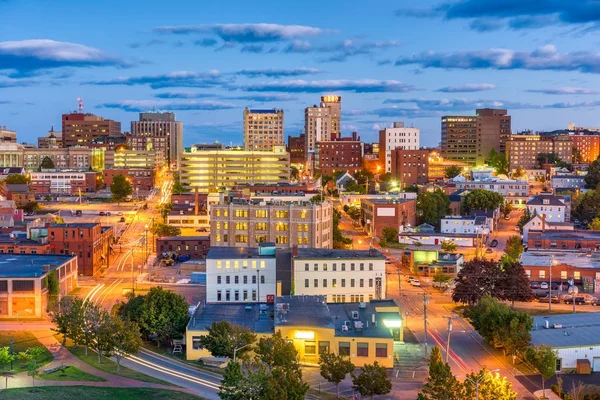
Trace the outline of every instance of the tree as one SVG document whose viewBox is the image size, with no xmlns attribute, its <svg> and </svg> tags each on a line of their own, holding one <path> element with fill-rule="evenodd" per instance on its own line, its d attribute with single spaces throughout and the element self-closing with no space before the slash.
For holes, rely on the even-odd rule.
<svg viewBox="0 0 600 400">
<path fill-rule="evenodd" d="M 182 184 L 180 180 L 180 176 L 178 172 L 174 172 L 174 180 L 172 188 L 172 194 L 179 194 L 184 193 L 188 191 L 188 188 L 184 185 Z"/>
<path fill-rule="evenodd" d="M 512 384 L 504 377 L 500 378 L 498 374 L 494 375 L 484 367 L 484 368 L 477 373 L 471 373 L 466 376 L 469 379 L 464 382 L 465 394 L 465 399 L 471 399 L 475 398 L 475 392 L 478 391 L 479 399 L 486 400 L 517 400 L 517 393 L 512 390 Z M 479 382 L 477 386 L 473 383 Z"/>
<path fill-rule="evenodd" d="M 529 301 L 534 298 L 533 292 L 531 288 L 530 280 L 525 271 L 521 263 L 517 261 L 512 261 L 504 259 L 501 263 L 502 276 L 498 288 L 497 297 L 504 300 L 512 301 L 514 308 L 514 301 Z"/>
<path fill-rule="evenodd" d="M 213 356 L 234 358 L 234 351 L 239 348 L 236 354 L 237 357 L 243 357 L 243 355 L 248 353 L 251 349 L 250 345 L 256 341 L 256 335 L 247 328 L 233 324 L 227 321 L 222 321 L 218 322 L 213 322 L 211 326 L 206 327 L 208 334 L 200 337 L 200 345 L 210 351 Z"/>
<path fill-rule="evenodd" d="M 590 230 L 595 231 L 599 231 L 600 229 L 600 217 L 595 217 L 589 224 L 588 226 Z"/>
<path fill-rule="evenodd" d="M 524 215 L 522 215 L 519 219 L 517 223 L 517 225 L 520 229 L 522 231 L 524 227 L 529 221 L 535 217 L 535 211 L 534 209 L 534 213 L 530 213 L 526 208 Z"/>
<path fill-rule="evenodd" d="M 382 229 L 382 233 L 383 239 L 387 242 L 397 242 L 398 240 L 398 231 L 396 228 L 392 227 L 385 227 Z"/>
<path fill-rule="evenodd" d="M 27 184 L 28 182 L 26 176 L 25 176 L 21 174 L 9 174 L 5 179 L 5 183 L 10 184 Z"/>
<path fill-rule="evenodd" d="M 508 174 L 509 170 L 509 164 L 508 159 L 505 153 L 499 153 L 493 148 L 488 155 L 487 165 L 488 164 L 493 168 L 494 168 L 497 174 Z"/>
<path fill-rule="evenodd" d="M 369 396 L 372 400 L 375 395 L 384 395 L 389 393 L 392 388 L 392 384 L 387 375 L 387 372 L 385 367 L 379 365 L 379 364 L 376 360 L 373 364 L 365 364 L 361 369 L 361 373 L 357 376 L 353 374 L 353 388 L 359 392 L 363 396 Z"/>
<path fill-rule="evenodd" d="M 133 188 L 131 184 L 124 175 L 118 174 L 113 177 L 113 181 L 110 187 L 111 192 L 113 200 L 119 202 L 124 200 L 133 193 Z"/>
<path fill-rule="evenodd" d="M 457 248 L 458 247 L 456 243 L 450 240 L 443 240 L 441 243 L 441 249 L 445 252 L 449 253 L 453 253 L 456 252 Z"/>
<path fill-rule="evenodd" d="M 113 355 L 117 363 L 117 372 L 119 372 L 122 359 L 128 356 L 128 355 L 137 353 L 142 345 L 141 333 L 139 327 L 135 322 L 129 321 L 124 321 L 117 316 L 111 316 L 103 328 L 103 333 L 106 332 L 110 335 L 109 340 L 109 344 L 107 354 L 108 356 Z"/>
<path fill-rule="evenodd" d="M 499 283 L 502 272 L 498 262 L 484 259 L 474 259 L 465 263 L 459 272 L 456 279 L 456 283 L 452 297 L 453 301 L 470 304 L 477 303 L 480 299 L 486 295 L 497 295 L 497 289 L 496 287 Z"/>
<path fill-rule="evenodd" d="M 40 210 L 40 207 L 38 203 L 34 201 L 35 202 L 29 202 L 26 204 L 20 207 L 24 212 L 28 213 L 32 213 Z"/>
<path fill-rule="evenodd" d="M 448 197 L 441 189 L 437 188 L 434 192 L 422 192 L 417 195 L 416 207 L 417 209 L 417 214 L 421 223 L 427 223 L 439 227 L 441 218 L 449 214 L 450 210 L 450 201 Z"/>
<path fill-rule="evenodd" d="M 557 162 L 562 161 L 559 156 L 555 153 L 539 153 L 536 158 L 537 163 L 539 168 L 541 168 L 545 164 L 555 165 Z"/>
<path fill-rule="evenodd" d="M 59 283 L 56 270 L 52 270 L 47 274 L 45 278 L 46 288 L 48 291 L 48 298 L 47 311 L 51 311 L 55 309 L 58 301 L 58 297 L 60 290 Z"/>
<path fill-rule="evenodd" d="M 530 347 L 525 354 L 525 359 L 541 374 L 543 395 L 545 399 L 545 381 L 556 374 L 556 360 L 557 358 L 555 352 L 549 347 L 545 345 L 541 345 L 538 347 Z"/>
<path fill-rule="evenodd" d="M 346 375 L 352 373 L 355 368 L 354 364 L 345 356 L 332 353 L 325 353 L 320 355 L 319 366 L 320 364 L 320 373 L 323 378 L 329 382 L 335 384 L 336 388 L 336 396 L 339 400 L 339 385 L 346 377 Z"/>
<path fill-rule="evenodd" d="M 354 192 L 360 194 L 366 194 L 367 190 L 365 186 L 365 184 L 361 184 L 353 182 L 351 182 L 346 185 L 345 190 L 348 192 Z"/>
<path fill-rule="evenodd" d="M 268 384 L 268 377 L 264 370 L 264 367 L 248 368 L 243 372 L 241 363 L 230 361 L 225 369 L 223 379 L 219 388 L 219 397 L 224 400 L 261 400 L 265 398 L 264 393 Z"/>
<path fill-rule="evenodd" d="M 2 347 L 0 347 L 0 364 L 4 365 L 3 366 L 6 371 L 7 366 L 16 359 L 15 355 L 10 353 L 10 347 L 6 346 Z"/>
<path fill-rule="evenodd" d="M 84 304 L 84 321 L 83 343 L 86 348 L 86 356 L 87 354 L 87 348 L 90 347 L 96 351 L 98 359 L 98 363 L 102 364 L 102 354 L 105 352 L 110 350 L 110 343 L 113 332 L 107 330 L 105 325 L 109 323 L 110 316 L 102 307 L 97 304 L 86 301 Z"/>
<path fill-rule="evenodd" d="M 576 218 L 582 220 L 590 220 L 600 215 L 600 189 L 597 187 L 596 189 L 590 190 L 585 193 L 580 194 L 572 205 L 572 215 Z"/>
<path fill-rule="evenodd" d="M 600 157 L 599 157 L 589 165 L 588 171 L 585 177 L 586 185 L 587 188 L 596 188 L 600 182 Z"/>
<path fill-rule="evenodd" d="M 524 248 L 520 236 L 513 235 L 508 238 L 506 242 L 504 250 L 506 258 L 511 262 L 515 262 L 519 260 L 519 258 L 523 252 Z"/>
<path fill-rule="evenodd" d="M 26 363 L 25 368 L 27 372 L 27 375 L 31 377 L 32 379 L 32 385 L 35 386 L 35 380 L 39 375 L 38 366 L 36 361 L 32 358 L 30 358 Z"/>
<path fill-rule="evenodd" d="M 501 208 L 501 212 L 505 218 L 508 217 L 513 210 L 515 208 L 509 203 L 505 203 Z"/>
<path fill-rule="evenodd" d="M 298 180 L 299 174 L 299 169 L 294 166 L 290 166 L 290 176 L 291 180 L 296 181 Z"/>
<path fill-rule="evenodd" d="M 55 165 L 53 161 L 49 156 L 45 156 L 42 160 L 41 165 L 40 163 L 39 170 L 41 171 L 44 169 L 55 169 Z"/>
<path fill-rule="evenodd" d="M 389 172 L 386 172 L 379 175 L 379 181 L 383 183 L 388 183 L 394 179 L 393 175 Z"/>
<path fill-rule="evenodd" d="M 349 207 L 346 212 L 351 219 L 355 221 L 358 221 L 360 218 L 361 214 L 361 210 L 357 207 Z"/>
<path fill-rule="evenodd" d="M 74 338 L 79 336 L 77 332 L 82 328 L 79 324 L 82 319 L 83 305 L 82 299 L 78 297 L 66 296 L 59 301 L 57 310 L 51 313 L 52 321 L 56 326 L 53 330 L 62 335 L 62 345 L 65 346 L 66 340 L 68 338 L 74 340 Z"/>
<path fill-rule="evenodd" d="M 166 224 L 160 223 L 155 223 L 154 228 L 153 226 L 153 231 L 158 237 L 169 236 L 180 236 L 181 234 L 181 229 L 178 227 Z"/>
<path fill-rule="evenodd" d="M 429 375 L 428 380 L 425 384 L 420 394 L 422 400 L 460 400 L 464 399 L 463 386 L 452 373 L 451 369 L 448 363 L 444 363 L 442 357 L 440 349 L 435 345 L 431 352 L 429 363 Z"/>
<path fill-rule="evenodd" d="M 524 168 L 517 168 L 513 174 L 512 177 L 515 179 L 517 179 L 525 177 L 526 173 L 526 172 Z"/>
<path fill-rule="evenodd" d="M 450 166 L 445 169 L 444 175 L 446 179 L 452 179 L 458 176 L 462 173 L 462 168 L 458 166 L 454 165 Z"/>
<path fill-rule="evenodd" d="M 363 168 L 363 169 L 357 172 L 356 172 L 354 176 L 357 181 L 358 184 L 364 184 L 369 181 L 374 181 L 374 174 L 370 171 L 366 169 Z"/>
<path fill-rule="evenodd" d="M 483 189 L 476 189 L 469 192 L 464 198 L 462 204 L 463 208 L 463 212 L 468 213 L 472 210 L 494 210 L 500 207 L 504 204 L 504 197 L 499 193 Z"/>
<path fill-rule="evenodd" d="M 352 239 L 344 237 L 341 231 L 339 226 L 341 218 L 341 213 L 334 208 L 332 217 L 333 223 L 333 234 L 334 248 L 346 248 L 346 246 L 352 243 Z"/>
<path fill-rule="evenodd" d="M 310 202 L 313 204 L 319 204 L 323 202 L 325 200 L 323 195 L 322 194 L 319 194 L 315 195 L 310 198 Z"/>
</svg>

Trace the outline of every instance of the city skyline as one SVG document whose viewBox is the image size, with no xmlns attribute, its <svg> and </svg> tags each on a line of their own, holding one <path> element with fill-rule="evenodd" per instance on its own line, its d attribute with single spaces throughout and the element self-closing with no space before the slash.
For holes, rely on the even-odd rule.
<svg viewBox="0 0 600 400">
<path fill-rule="evenodd" d="M 579 126 L 600 126 L 595 115 L 598 107 L 600 55 L 594 51 L 594 36 L 598 23 L 592 17 L 600 6 L 590 1 L 547 1 L 545 7 L 533 2 L 506 2 L 469 0 L 460 2 L 424 1 L 414 8 L 388 1 L 382 2 L 375 8 L 364 2 L 332 2 L 325 4 L 309 1 L 277 8 L 267 4 L 259 6 L 237 1 L 228 3 L 228 7 L 187 2 L 167 9 L 163 3 L 105 2 L 102 7 L 70 1 L 53 4 L 0 0 L 5 30 L 0 46 L 0 124 L 17 131 L 19 141 L 33 142 L 53 126 L 60 127 L 60 115 L 76 109 L 78 96 L 84 99 L 84 111 L 119 121 L 125 129 L 141 112 L 154 109 L 173 111 L 185 125 L 184 145 L 219 140 L 224 143 L 243 144 L 243 108 L 259 109 L 276 108 L 285 110 L 285 136 L 296 135 L 304 126 L 304 109 L 318 103 L 321 95 L 343 95 L 341 132 L 346 137 L 356 130 L 366 142 L 376 142 L 378 130 L 398 121 L 421 129 L 421 146 L 438 146 L 441 115 L 474 115 L 475 108 L 496 107 L 509 109 L 513 132 L 525 129 L 540 130 L 566 128 L 570 121 Z M 77 24 L 52 23 L 71 19 Z"/>
</svg>

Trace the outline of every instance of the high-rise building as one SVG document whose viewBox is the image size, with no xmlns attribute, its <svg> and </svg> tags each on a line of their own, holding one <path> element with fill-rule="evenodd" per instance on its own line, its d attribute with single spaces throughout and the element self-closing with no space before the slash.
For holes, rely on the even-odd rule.
<svg viewBox="0 0 600 400">
<path fill-rule="evenodd" d="M 131 134 L 127 138 L 128 149 L 142 151 L 162 151 L 164 158 L 171 167 L 179 168 L 179 158 L 183 152 L 183 123 L 176 121 L 175 114 L 171 112 L 143 112 L 139 114 L 139 121 L 131 121 Z"/>
<path fill-rule="evenodd" d="M 362 169 L 363 144 L 356 132 L 352 132 L 352 137 L 343 138 L 339 137 L 328 141 L 321 141 L 317 143 L 315 155 L 315 161 L 314 170 L 322 175 L 327 175 L 331 176 L 340 171 L 354 174 Z"/>
<path fill-rule="evenodd" d="M 304 164 L 306 160 L 305 151 L 305 137 L 306 137 L 304 133 L 300 133 L 299 136 L 289 136 L 287 150 L 290 155 L 290 164 Z"/>
<path fill-rule="evenodd" d="M 74 112 L 69 114 L 62 114 L 62 127 L 63 147 L 84 146 L 89 146 L 93 143 L 94 139 L 107 136 L 116 136 L 121 134 L 121 123 L 91 114 L 86 114 Z"/>
<path fill-rule="evenodd" d="M 340 136 L 341 118 L 341 96 L 322 96 L 319 106 L 315 105 L 305 109 L 305 145 L 306 159 L 310 160 L 311 155 L 316 149 L 316 143 L 323 141 L 329 141 Z"/>
<path fill-rule="evenodd" d="M 45 136 L 38 137 L 38 148 L 63 148 L 62 139 L 62 132 L 54 131 L 53 125 L 50 131 L 49 130 Z"/>
<path fill-rule="evenodd" d="M 441 156 L 447 160 L 464 162 L 470 165 L 483 165 L 491 150 L 503 153 L 506 151 L 506 143 L 511 133 L 511 118 L 507 113 L 506 109 L 476 109 L 476 116 L 443 116 L 441 122 Z"/>
<path fill-rule="evenodd" d="M 579 161 L 586 163 L 590 163 L 596 160 L 600 155 L 600 135 L 592 135 L 577 134 L 570 136 L 573 143 L 573 148 L 578 154 Z"/>
<path fill-rule="evenodd" d="M 273 146 L 278 146 L 284 144 L 284 114 L 283 110 L 273 109 L 264 110 L 260 109 L 251 109 L 245 108 L 243 116 L 244 122 L 244 150 L 251 151 L 272 151 Z"/>
<path fill-rule="evenodd" d="M 379 157 L 385 167 L 385 172 L 391 172 L 391 155 L 393 149 L 400 148 L 407 150 L 418 150 L 420 146 L 420 132 L 419 128 L 409 128 L 405 127 L 403 122 L 394 122 L 393 127 L 384 129 L 379 132 Z"/>
<path fill-rule="evenodd" d="M 572 147 L 571 137 L 566 135 L 547 136 L 543 136 L 535 134 L 515 134 L 510 136 L 506 144 L 506 148 L 507 156 L 511 171 L 518 168 L 529 169 L 539 168 L 538 156 L 541 154 L 556 154 L 561 161 L 567 162 L 571 163 Z"/>
<path fill-rule="evenodd" d="M 16 143 L 17 142 L 16 135 L 16 131 L 12 131 L 7 129 L 6 126 L 0 126 L 0 142 Z"/>
</svg>

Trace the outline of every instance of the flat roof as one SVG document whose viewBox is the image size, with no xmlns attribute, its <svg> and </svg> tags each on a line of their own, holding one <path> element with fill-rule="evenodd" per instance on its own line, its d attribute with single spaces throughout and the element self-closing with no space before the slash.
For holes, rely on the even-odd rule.
<svg viewBox="0 0 600 400">
<path fill-rule="evenodd" d="M 188 241 L 188 240 L 195 241 L 193 240 L 202 241 L 210 240 L 210 236 L 208 235 L 205 235 L 201 236 L 166 236 L 158 237 L 157 240 L 173 240 Z"/>
<path fill-rule="evenodd" d="M 44 246 L 48 244 L 43 244 L 35 240 L 29 239 L 24 235 L 16 235 L 7 233 L 5 234 L 0 234 L 0 244 L 13 244 L 17 245 L 38 246 Z"/>
<path fill-rule="evenodd" d="M 205 331 L 207 326 L 210 326 L 214 322 L 228 321 L 228 322 L 245 327 L 256 333 L 274 333 L 274 322 L 270 315 L 273 311 L 273 304 L 245 303 L 209 303 L 197 307 L 187 326 L 189 330 Z"/>
<path fill-rule="evenodd" d="M 375 249 L 369 250 L 356 250 L 336 249 L 314 248 L 298 248 L 298 256 L 294 259 L 318 259 L 325 258 L 338 259 L 336 258 L 345 259 L 351 258 L 360 259 L 384 259 L 385 257 L 381 252 Z M 371 251 L 373 251 L 373 255 L 371 255 Z"/>
<path fill-rule="evenodd" d="M 211 247 L 205 259 L 231 259 L 236 258 L 240 259 L 247 258 L 275 258 L 275 254 L 259 255 L 259 248 L 253 247 Z"/>
<path fill-rule="evenodd" d="M 585 231 L 577 230 L 579 231 L 570 230 L 564 231 L 559 230 L 555 231 L 549 231 L 543 232 L 534 236 L 537 239 L 551 239 L 574 240 L 581 240 L 585 239 L 600 240 L 600 231 Z M 571 225 L 573 224 L 567 223 L 551 223 L 551 225 Z"/>
<path fill-rule="evenodd" d="M 393 198 L 395 199 L 375 198 L 367 198 L 362 200 L 376 204 L 387 205 L 392 205 L 401 204 L 413 201 L 414 203 L 415 199 Z"/>
<path fill-rule="evenodd" d="M 28 278 L 39 277 L 47 273 L 47 271 L 43 271 L 43 267 L 47 265 L 52 270 L 75 258 L 74 256 L 68 255 L 24 254 L 5 254 L 0 254 L 0 278 Z"/>
<path fill-rule="evenodd" d="M 597 313 L 581 313 L 577 314 L 561 314 L 546 316 L 538 316 L 534 317 L 534 327 L 531 333 L 531 344 L 537 346 L 544 344 L 553 348 L 564 347 L 575 347 L 600 345 L 600 319 Z M 563 328 L 553 328 L 554 324 L 560 324 Z M 546 321 L 548 321 L 550 328 L 546 330 L 545 325 Z"/>
<path fill-rule="evenodd" d="M 83 222 L 81 223 L 55 223 L 51 224 L 51 228 L 55 227 L 58 228 L 92 228 L 99 224 L 98 222 L 93 222 L 89 223 Z"/>
<path fill-rule="evenodd" d="M 573 251 L 529 250 L 530 251 L 523 252 L 520 258 L 521 264 L 524 266 L 548 267 L 554 260 L 558 265 L 563 264 L 573 266 L 577 268 L 600 268 L 600 254 L 596 254 L 596 252 L 578 251 Z"/>
</svg>

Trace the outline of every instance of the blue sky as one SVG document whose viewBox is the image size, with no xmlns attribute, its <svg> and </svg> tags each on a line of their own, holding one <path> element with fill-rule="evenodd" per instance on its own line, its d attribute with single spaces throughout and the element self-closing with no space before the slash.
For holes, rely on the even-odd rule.
<svg viewBox="0 0 600 400">
<path fill-rule="evenodd" d="M 356 130 L 365 141 L 375 141 L 377 130 L 398 120 L 422 128 L 421 145 L 436 146 L 440 139 L 440 115 L 472 115 L 476 107 L 495 106 L 508 108 L 513 118 L 513 131 L 526 129 L 543 130 L 563 128 L 571 121 L 580 126 L 599 126 L 600 95 L 600 3 L 593 0 L 499 0 L 345 1 L 259 2 L 237 1 L 218 2 L 196 1 L 84 1 L 0 0 L 0 124 L 17 131 L 20 141 L 33 142 L 53 125 L 59 129 L 61 114 L 76 109 L 78 96 L 84 99 L 85 111 L 120 121 L 125 131 L 137 117 L 137 112 L 150 109 L 173 110 L 185 125 L 185 143 L 242 141 L 242 108 L 284 108 L 286 134 L 297 134 L 303 127 L 304 107 L 317 103 L 323 94 L 342 95 L 342 134 Z"/>
</svg>

